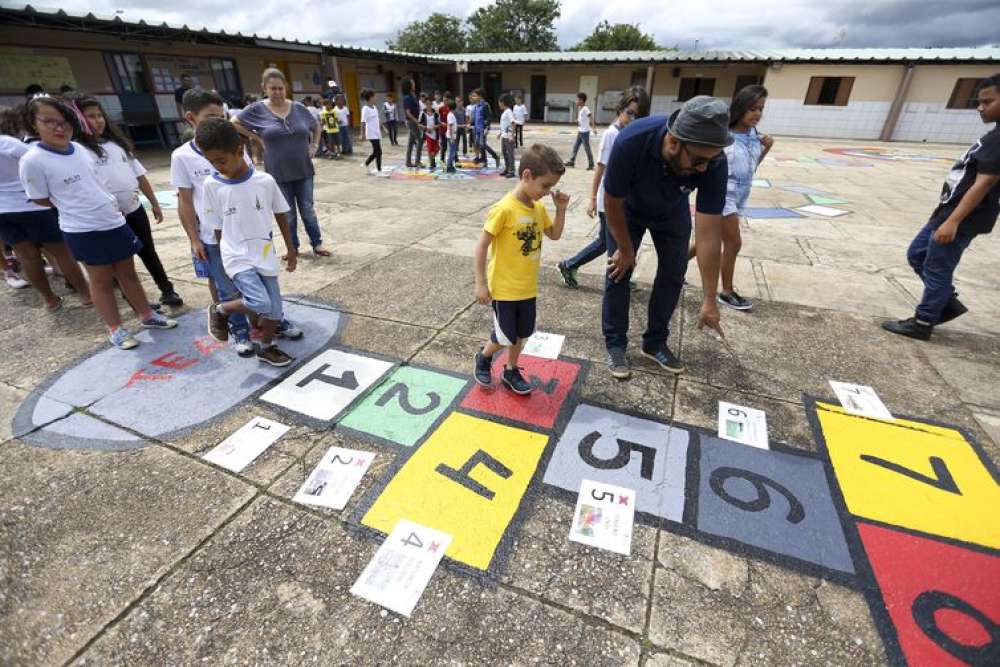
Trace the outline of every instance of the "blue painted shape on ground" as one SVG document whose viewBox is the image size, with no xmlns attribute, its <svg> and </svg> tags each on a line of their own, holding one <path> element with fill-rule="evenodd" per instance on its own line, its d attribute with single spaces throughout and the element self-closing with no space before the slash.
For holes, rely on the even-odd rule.
<svg viewBox="0 0 1000 667">
<path fill-rule="evenodd" d="M 74 434 L 79 448 L 121 448 L 121 437 L 106 437 L 107 431 L 97 428 L 98 420 L 68 420 L 52 421 L 53 415 L 68 411 L 60 405 L 84 408 L 93 414 L 125 428 L 148 436 L 163 437 L 214 418 L 241 402 L 294 367 L 276 368 L 260 363 L 254 358 L 240 358 L 229 347 L 208 337 L 205 327 L 205 312 L 199 309 L 178 317 L 178 328 L 161 331 L 143 331 L 135 335 L 141 344 L 134 350 L 124 351 L 106 346 L 60 372 L 35 389 L 19 408 L 12 427 L 15 432 L 26 432 L 38 429 L 32 442 L 45 445 L 45 434 L 58 435 L 58 447 L 71 447 Z M 327 346 L 337 333 L 342 315 L 336 310 L 285 301 L 285 315 L 303 329 L 305 337 L 298 341 L 281 341 L 281 347 L 300 360 Z M 79 425 L 75 431 L 63 432 L 66 422 Z M 142 442 L 136 435 L 128 434 L 133 441 Z"/>
<path fill-rule="evenodd" d="M 134 434 L 85 414 L 77 412 L 64 419 L 54 422 L 39 430 L 26 435 L 22 440 L 28 443 L 55 449 L 91 449 L 111 451 L 122 451 L 143 448 L 147 443 Z"/>
<path fill-rule="evenodd" d="M 793 210 L 784 208 L 771 208 L 767 207 L 757 208 L 752 207 L 746 209 L 746 217 L 753 219 L 770 219 L 793 218 L 799 218 L 806 217 Z"/>
<path fill-rule="evenodd" d="M 823 462 L 815 458 L 778 451 L 758 449 L 703 434 L 700 440 L 700 449 L 697 529 L 703 532 L 840 572 L 853 573 L 854 568 L 839 516 L 834 506 Z M 791 493 L 791 500 L 784 492 Z"/>
<path fill-rule="evenodd" d="M 780 189 L 787 191 L 808 195 L 812 194 L 833 196 L 831 193 L 814 188 L 806 185 L 793 184 L 791 185 L 781 186 Z"/>
</svg>

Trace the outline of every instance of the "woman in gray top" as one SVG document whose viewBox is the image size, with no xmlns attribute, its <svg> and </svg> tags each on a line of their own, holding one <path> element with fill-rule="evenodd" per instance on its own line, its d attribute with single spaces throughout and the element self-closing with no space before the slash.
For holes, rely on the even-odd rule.
<svg viewBox="0 0 1000 667">
<path fill-rule="evenodd" d="M 318 256 L 329 256 L 330 252 L 323 247 L 320 229 L 314 207 L 313 195 L 315 170 L 312 163 L 321 135 L 321 127 L 303 104 L 286 98 L 287 82 L 283 73 L 275 68 L 264 69 L 261 85 L 266 99 L 247 105 L 233 121 L 240 132 L 262 147 L 266 170 L 277 182 L 290 207 L 288 222 L 297 253 L 299 245 L 296 209 L 300 213 L 314 253 Z"/>
</svg>

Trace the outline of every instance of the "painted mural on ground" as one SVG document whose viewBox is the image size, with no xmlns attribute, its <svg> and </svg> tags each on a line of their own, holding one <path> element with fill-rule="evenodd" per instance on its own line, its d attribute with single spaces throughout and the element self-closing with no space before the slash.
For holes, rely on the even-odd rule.
<svg viewBox="0 0 1000 667">
<path fill-rule="evenodd" d="M 895 148 L 883 147 L 872 147 L 839 147 L 822 149 L 826 152 L 838 155 L 872 160 L 893 161 L 938 161 L 953 162 L 955 158 L 951 157 L 945 157 L 927 153 L 909 152 Z"/>
<path fill-rule="evenodd" d="M 445 168 L 446 160 L 438 159 L 435 169 L 410 167 L 403 164 L 387 165 L 384 169 L 392 180 L 452 181 L 496 179 L 501 177 L 500 169 L 488 167 L 490 163 L 496 164 L 491 158 L 485 165 L 475 162 L 471 156 L 463 156 L 456 160 L 454 173 L 448 173 Z"/>
<path fill-rule="evenodd" d="M 280 409 L 287 418 L 315 428 L 342 428 L 396 450 L 391 465 L 347 514 L 355 528 L 380 540 L 404 520 L 450 535 L 443 563 L 456 571 L 494 582 L 508 561 L 520 525 L 540 492 L 573 502 L 583 479 L 633 490 L 637 520 L 747 557 L 764 560 L 863 591 L 893 663 L 996 665 L 1000 649 L 1000 476 L 971 436 L 960 429 L 911 418 L 880 420 L 850 414 L 830 402 L 806 399 L 806 410 L 820 448 L 814 453 L 776 444 L 765 450 L 720 439 L 715 432 L 585 400 L 580 389 L 590 364 L 582 360 L 521 357 L 534 394 L 519 398 L 501 388 L 483 388 L 462 375 L 337 346 L 334 339 L 341 316 L 327 306 L 288 303 L 288 311 L 307 332 L 292 369 L 270 369 L 235 356 L 204 337 L 200 312 L 183 318 L 180 330 L 147 337 L 137 353 L 103 349 L 61 371 L 32 394 L 15 417 L 15 428 L 36 425 L 26 441 L 39 446 L 117 448 L 143 445 L 131 431 L 154 436 L 200 426 L 250 397 Z M 130 429 L 109 434 L 115 423 Z"/>
</svg>

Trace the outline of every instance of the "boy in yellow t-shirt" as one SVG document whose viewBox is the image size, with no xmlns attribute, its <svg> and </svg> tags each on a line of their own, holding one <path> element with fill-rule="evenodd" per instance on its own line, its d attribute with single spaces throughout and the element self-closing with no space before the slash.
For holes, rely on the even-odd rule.
<svg viewBox="0 0 1000 667">
<path fill-rule="evenodd" d="M 566 211 L 571 196 L 553 189 L 566 170 L 557 152 L 546 146 L 535 144 L 523 153 L 518 170 L 519 182 L 515 188 L 491 208 L 475 250 L 475 294 L 477 302 L 484 305 L 492 304 L 494 325 L 490 340 L 476 356 L 474 377 L 479 384 L 489 386 L 492 381 L 492 362 L 494 354 L 504 347 L 508 347 L 507 365 L 502 374 L 502 383 L 515 393 L 522 395 L 530 394 L 533 388 L 523 377 L 517 365 L 520 352 L 535 327 L 537 287 L 543 234 L 554 240 L 559 239 L 564 228 Z M 556 206 L 555 221 L 550 218 L 541 199 L 550 194 Z M 487 268 L 487 253 L 491 256 Z"/>
<path fill-rule="evenodd" d="M 331 99 L 324 99 L 324 107 L 320 112 L 320 121 L 328 157 L 331 159 L 340 159 L 340 149 L 339 126 L 333 103 Z"/>
</svg>

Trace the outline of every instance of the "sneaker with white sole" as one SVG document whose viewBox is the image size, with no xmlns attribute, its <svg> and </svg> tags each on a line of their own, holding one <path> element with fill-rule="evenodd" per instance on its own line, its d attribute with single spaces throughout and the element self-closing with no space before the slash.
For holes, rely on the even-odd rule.
<svg viewBox="0 0 1000 667">
<path fill-rule="evenodd" d="M 681 374 L 685 369 L 684 365 L 680 358 L 673 354 L 669 347 L 664 345 L 656 350 L 648 350 L 644 348 L 641 351 L 644 356 L 648 357 L 657 363 L 662 369 L 674 374 Z"/>
<path fill-rule="evenodd" d="M 244 337 L 242 336 L 236 338 L 234 345 L 234 349 L 239 356 L 245 358 L 253 356 L 256 350 L 254 344 L 248 335 Z"/>
<path fill-rule="evenodd" d="M 178 324 L 176 320 L 170 319 L 157 312 L 153 311 L 152 314 L 141 322 L 141 327 L 148 329 L 171 329 L 177 327 Z"/>
<path fill-rule="evenodd" d="M 720 292 L 717 296 L 717 302 L 736 310 L 751 310 L 753 306 L 752 302 L 738 294 L 735 289 L 728 293 L 724 293 Z"/>
<path fill-rule="evenodd" d="M 612 376 L 618 379 L 626 379 L 630 377 L 631 373 L 626 353 L 624 348 L 613 347 L 607 350 L 606 359 L 606 364 Z"/>
<path fill-rule="evenodd" d="M 22 289 L 28 287 L 30 283 L 22 278 L 17 274 L 13 272 L 6 272 L 6 282 L 8 286 L 14 289 Z"/>
<path fill-rule="evenodd" d="M 122 350 L 128 350 L 137 347 L 139 343 L 124 326 L 119 326 L 109 334 L 109 342 L 115 347 Z"/>
<path fill-rule="evenodd" d="M 295 359 L 273 344 L 266 347 L 262 346 L 257 350 L 256 355 L 258 361 L 277 367 L 282 367 L 290 365 Z"/>
<path fill-rule="evenodd" d="M 282 319 L 279 324 L 276 334 L 279 337 L 289 340 L 298 340 L 302 338 L 304 334 L 304 332 L 290 321 L 286 319 Z"/>
</svg>

